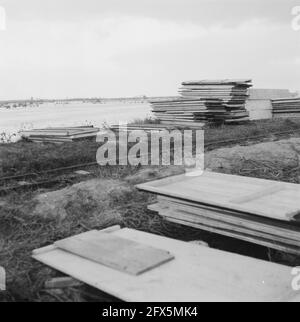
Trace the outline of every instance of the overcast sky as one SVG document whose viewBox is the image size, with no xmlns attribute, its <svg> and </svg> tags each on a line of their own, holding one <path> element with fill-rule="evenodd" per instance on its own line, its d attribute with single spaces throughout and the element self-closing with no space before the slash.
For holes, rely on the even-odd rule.
<svg viewBox="0 0 300 322">
<path fill-rule="evenodd" d="M 46 0 L 0 0 L 0 5 L 6 9 L 7 25 L 6 31 L 0 31 L 0 99 L 12 99 L 36 97 L 46 98 L 85 97 L 112 97 L 142 95 L 175 95 L 180 83 L 185 80 L 215 78 L 252 78 L 255 87 L 300 89 L 300 31 L 294 31 L 291 26 L 293 6 L 300 5 L 300 0 Z"/>
</svg>

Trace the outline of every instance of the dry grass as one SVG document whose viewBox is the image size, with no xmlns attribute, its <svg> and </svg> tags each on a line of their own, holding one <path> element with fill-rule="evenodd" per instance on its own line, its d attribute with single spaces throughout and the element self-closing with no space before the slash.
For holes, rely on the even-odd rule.
<svg viewBox="0 0 300 322">
<path fill-rule="evenodd" d="M 206 142 L 210 142 L 220 140 L 227 140 L 241 138 L 246 138 L 254 136 L 260 136 L 262 135 L 268 137 L 270 136 L 270 132 L 278 132 L 294 130 L 300 130 L 300 119 L 273 119 L 271 120 L 260 120 L 238 125 L 225 125 L 212 127 L 205 129 L 205 138 Z"/>
<path fill-rule="evenodd" d="M 62 221 L 55 219 L 48 219 L 29 216 L 24 210 L 24 201 L 30 199 L 32 195 L 23 195 L 20 200 L 20 195 L 10 195 L 10 206 L 0 208 L 0 243 L 1 247 L 0 256 L 0 264 L 8 270 L 8 292 L 0 294 L 0 301 L 83 301 L 88 300 L 109 301 L 114 299 L 109 296 L 86 287 L 62 291 L 57 294 L 52 292 L 45 291 L 43 286 L 46 279 L 60 274 L 32 260 L 30 256 L 32 250 L 52 243 L 57 240 L 63 238 L 93 229 L 101 229 L 116 223 L 120 223 L 124 226 L 186 241 L 197 240 L 202 240 L 208 243 L 211 247 L 293 266 L 300 265 L 300 259 L 286 254 L 255 245 L 229 238 L 173 224 L 168 223 L 159 216 L 147 210 L 147 205 L 155 200 L 153 196 L 145 193 L 137 192 L 132 186 L 128 185 L 130 192 L 126 191 L 126 199 L 117 193 L 110 196 L 109 209 L 103 209 L 107 215 L 107 211 L 120 214 L 122 222 L 103 222 L 100 211 L 97 216 L 89 209 L 85 209 L 85 216 L 82 216 L 82 207 L 80 199 L 72 207 L 72 212 Z M 238 174 L 286 181 L 294 182 L 296 173 L 275 168 L 261 162 L 258 168 L 258 163 L 248 162 L 242 163 L 237 171 Z M 300 175 L 299 170 L 296 175 Z"/>
<path fill-rule="evenodd" d="M 67 217 L 63 220 L 52 218 L 42 218 L 28 214 L 23 204 L 34 196 L 28 194 L 21 196 L 16 194 L 10 196 L 9 205 L 0 207 L 0 243 L 1 247 L 0 256 L 0 265 L 7 269 L 7 285 L 8 291 L 0 294 L 0 301 L 68 301 L 85 300 L 85 296 L 90 296 L 90 292 L 82 291 L 82 289 L 71 292 L 67 290 L 60 294 L 54 294 L 45 291 L 43 285 L 46 280 L 59 274 L 31 259 L 31 250 L 50 244 L 59 239 L 94 229 L 102 229 L 117 223 L 123 226 L 181 239 L 198 239 L 199 235 L 203 235 L 199 231 L 186 229 L 175 225 L 170 225 L 163 221 L 159 216 L 149 212 L 146 205 L 154 198 L 148 194 L 137 192 L 132 186 L 128 185 L 129 190 L 125 191 L 126 197 L 116 193 L 109 195 L 109 209 L 104 207 L 95 214 L 92 202 L 84 212 L 86 216 L 82 216 L 82 209 L 88 205 L 79 199 L 74 203 Z M 104 211 L 106 219 L 110 217 L 108 212 L 112 213 L 111 218 L 116 218 L 115 214 L 121 215 L 121 220 L 103 221 Z M 98 300 L 110 300 L 109 296 L 95 293 L 93 297 L 97 296 Z"/>
<path fill-rule="evenodd" d="M 29 215 L 24 204 L 34 196 L 31 192 L 23 194 L 11 194 L 6 199 L 6 205 L 0 205 L 0 265 L 6 268 L 8 276 L 8 291 L 0 294 L 0 301 L 75 301 L 90 300 L 109 301 L 114 299 L 109 296 L 86 287 L 68 289 L 61 292 L 46 292 L 43 287 L 45 280 L 57 275 L 58 273 L 32 260 L 30 256 L 32 250 L 52 243 L 59 239 L 93 229 L 102 229 L 116 222 L 102 222 L 101 210 L 97 215 L 90 208 L 85 211 L 88 215 L 82 216 L 82 205 L 80 199 L 72 207 L 72 213 L 63 220 L 35 217 Z M 115 194 L 110 196 L 109 209 L 102 209 L 106 212 L 110 211 L 121 215 L 123 226 L 145 231 L 187 241 L 192 240 L 204 240 L 212 247 L 272 261 L 287 264 L 292 266 L 300 264 L 300 259 L 258 246 L 233 239 L 201 231 L 167 223 L 160 217 L 147 210 L 147 204 L 153 201 L 153 196 L 134 190 L 132 186 L 127 183 L 131 192 L 126 191 L 126 198 Z M 2 175 L 39 171 L 74 164 L 94 161 L 97 144 L 92 142 L 85 143 L 65 144 L 60 146 L 42 145 L 21 142 L 16 144 L 0 145 L 0 156 L 2 160 Z M 270 130 L 283 131 L 300 126 L 300 121 L 280 121 L 274 123 L 264 122 L 252 123 L 244 127 L 226 127 L 208 129 L 206 139 L 211 140 L 235 138 L 237 135 L 246 137 L 269 132 Z M 250 160 L 242 160 L 239 166 L 233 172 L 242 175 L 299 183 L 299 168 L 287 169 L 280 168 L 275 164 L 268 162 L 258 162 Z M 125 176 L 135 174 L 140 168 L 120 167 L 102 167 L 97 172 L 97 177 L 122 180 Z"/>
<path fill-rule="evenodd" d="M 29 173 L 34 173 L 57 168 L 70 166 L 76 164 L 87 163 L 96 161 L 96 152 L 100 144 L 92 141 L 87 141 L 70 143 L 66 143 L 61 145 L 47 144 L 40 144 L 25 142 L 21 142 L 6 144 L 0 144 L 0 177 Z M 277 120 L 267 120 L 252 122 L 242 125 L 230 125 L 215 127 L 210 127 L 205 129 L 205 142 L 211 142 L 219 140 L 239 139 L 260 135 L 270 136 L 270 132 L 288 131 L 294 129 L 300 129 L 300 119 L 289 120 L 279 119 Z M 148 123 L 152 119 L 139 120 L 140 123 Z"/>
</svg>

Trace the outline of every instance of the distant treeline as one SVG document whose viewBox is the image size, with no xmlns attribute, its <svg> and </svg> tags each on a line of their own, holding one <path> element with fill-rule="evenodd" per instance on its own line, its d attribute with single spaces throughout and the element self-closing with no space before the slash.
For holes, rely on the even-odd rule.
<svg viewBox="0 0 300 322">
<path fill-rule="evenodd" d="M 38 106 L 41 104 L 51 103 L 58 104 L 81 103 L 101 103 L 118 102 L 122 102 L 126 103 L 128 102 L 132 103 L 147 102 L 150 100 L 172 98 L 171 96 L 163 97 L 155 97 L 139 96 L 137 97 L 130 97 L 108 98 L 82 98 L 60 99 L 38 99 L 16 100 L 10 100 L 0 101 L 0 108 L 26 107 L 27 106 Z"/>
</svg>

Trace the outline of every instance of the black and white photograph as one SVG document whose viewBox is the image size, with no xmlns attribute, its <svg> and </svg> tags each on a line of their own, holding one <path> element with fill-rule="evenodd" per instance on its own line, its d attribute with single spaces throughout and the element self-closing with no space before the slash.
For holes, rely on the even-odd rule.
<svg viewBox="0 0 300 322">
<path fill-rule="evenodd" d="M 300 302 L 300 0 L 0 0 L 0 309 L 10 302 L 50 302 L 93 303 L 97 308 L 96 319 L 178 318 L 199 319 L 201 314 L 200 303 L 215 302 Z"/>
</svg>

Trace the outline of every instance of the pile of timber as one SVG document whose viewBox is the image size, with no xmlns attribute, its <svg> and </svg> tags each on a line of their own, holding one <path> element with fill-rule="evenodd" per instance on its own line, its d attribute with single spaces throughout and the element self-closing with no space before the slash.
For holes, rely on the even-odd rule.
<svg viewBox="0 0 300 322">
<path fill-rule="evenodd" d="M 249 120 L 249 114 L 245 107 L 246 100 L 248 96 L 248 90 L 252 85 L 248 78 L 243 80 L 208 80 L 183 82 L 182 86 L 179 90 L 181 97 L 171 99 L 150 101 L 154 115 L 164 124 L 198 125 L 199 126 L 203 125 L 207 122 L 226 123 L 231 123 L 245 121 Z"/>
<path fill-rule="evenodd" d="M 291 92 L 287 89 L 269 89 L 253 88 L 249 88 L 249 96 L 246 102 L 246 108 L 249 113 L 250 120 L 269 119 L 273 119 L 273 111 L 271 99 L 272 100 L 278 99 L 283 97 L 288 98 L 292 98 L 298 95 Z"/>
<path fill-rule="evenodd" d="M 177 124 L 132 124 L 124 125 L 118 124 L 120 125 L 111 125 L 109 129 L 115 132 L 119 132 L 124 131 L 122 132 L 128 131 L 128 132 L 136 130 L 137 131 L 144 131 L 149 133 L 153 132 L 157 132 L 165 130 L 170 131 L 178 129 L 183 129 L 187 127 L 188 126 Z M 193 128 L 194 126 L 189 124 L 188 128 Z M 196 125 L 195 128 L 199 128 L 199 125 Z"/>
<path fill-rule="evenodd" d="M 32 142 L 53 143 L 61 143 L 70 142 L 87 139 L 95 138 L 100 129 L 92 126 L 85 126 L 83 127 L 53 127 L 41 129 L 35 129 L 23 131 L 20 132 L 21 137 Z"/>
<path fill-rule="evenodd" d="M 174 126 L 170 126 L 158 124 L 123 124 L 125 125 L 120 124 L 118 125 L 112 125 L 110 126 L 110 130 L 117 132 L 124 131 L 128 131 L 128 132 L 136 130 L 137 131 L 146 131 L 144 132 L 160 131 L 165 129 L 169 129 L 171 130 L 176 128 Z"/>
<path fill-rule="evenodd" d="M 149 206 L 150 210 L 157 212 L 167 220 L 171 222 L 200 229 L 268 247 L 292 254 L 300 255 L 300 185 L 273 181 L 208 172 L 199 176 L 192 176 L 182 175 L 143 184 L 137 186 L 139 190 L 155 193 L 158 197 L 158 203 Z"/>
<path fill-rule="evenodd" d="M 300 97 L 295 97 L 293 98 L 286 98 L 274 99 L 272 100 L 273 116 L 275 118 L 297 117 L 300 117 Z"/>
</svg>

